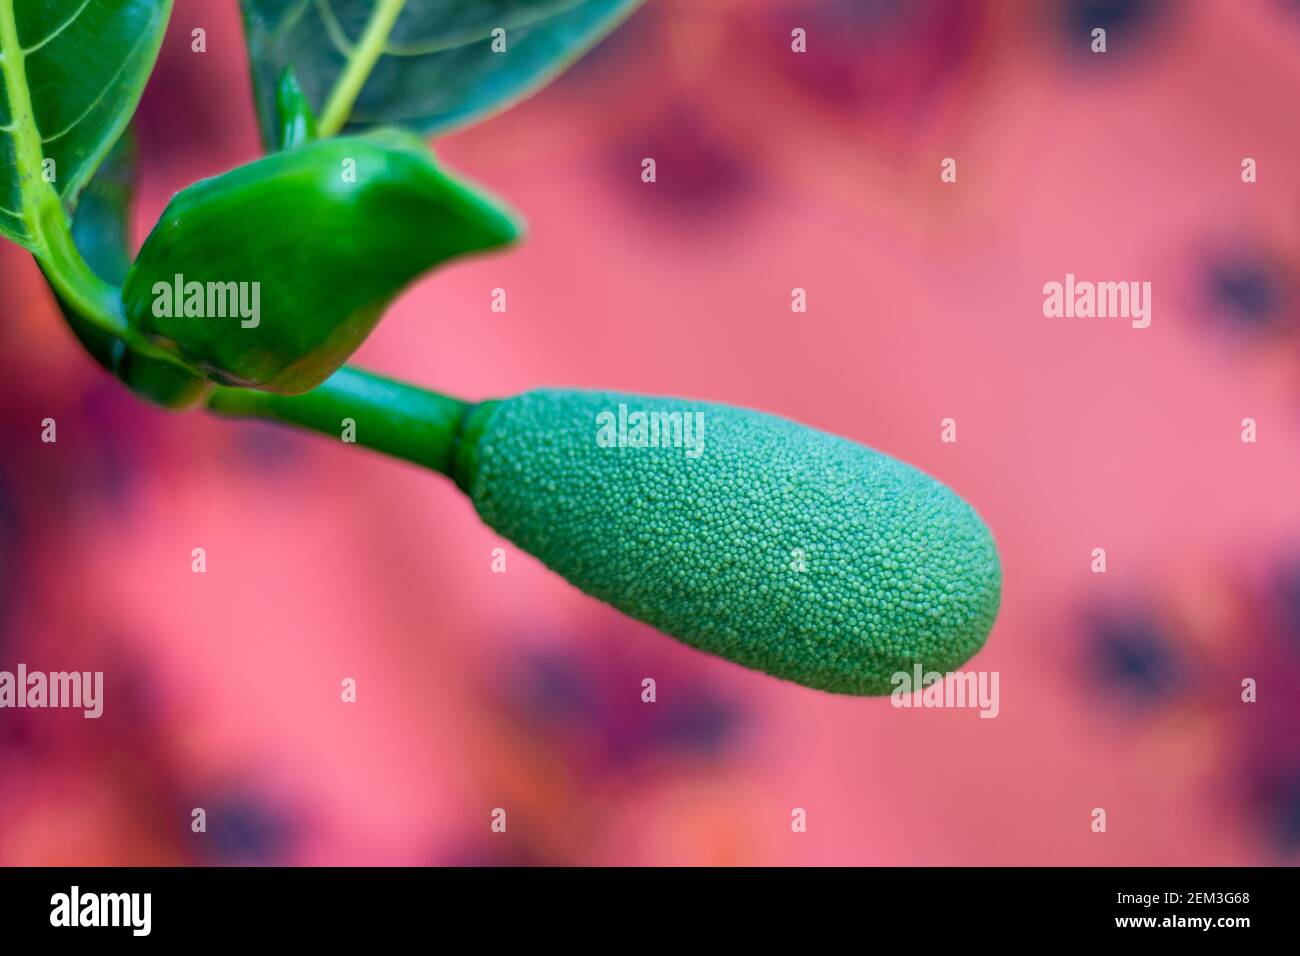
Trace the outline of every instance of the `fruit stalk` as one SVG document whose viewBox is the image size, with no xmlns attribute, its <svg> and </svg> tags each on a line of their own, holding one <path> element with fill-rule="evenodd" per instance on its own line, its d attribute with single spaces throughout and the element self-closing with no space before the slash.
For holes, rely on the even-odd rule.
<svg viewBox="0 0 1300 956">
<path fill-rule="evenodd" d="M 287 395 L 235 387 L 217 386 L 208 400 L 209 409 L 221 415 L 259 418 L 291 424 L 338 438 L 353 436 L 356 444 L 424 466 L 452 477 L 454 455 L 461 427 L 473 405 L 456 398 L 425 390 L 349 366 L 342 368 L 310 392 L 299 395 Z"/>
</svg>

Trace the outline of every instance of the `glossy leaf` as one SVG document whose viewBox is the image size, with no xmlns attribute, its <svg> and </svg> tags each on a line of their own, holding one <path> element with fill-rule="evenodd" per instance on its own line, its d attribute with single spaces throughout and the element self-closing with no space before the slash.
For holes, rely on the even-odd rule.
<svg viewBox="0 0 1300 956">
<path fill-rule="evenodd" d="M 127 279 L 123 296 L 128 323 L 148 338 L 216 382 L 286 393 L 304 392 L 324 380 L 361 344 L 401 289 L 425 271 L 448 259 L 508 243 L 518 235 L 516 220 L 489 199 L 440 171 L 419 138 L 391 129 L 363 136 L 322 140 L 264 158 L 226 174 L 194 184 L 174 197 L 146 242 Z"/>
<path fill-rule="evenodd" d="M 643 0 L 408 0 L 354 105 L 348 128 L 356 131 L 373 125 L 400 125 L 423 134 L 439 133 L 471 123 L 514 104 L 556 76 L 627 17 Z M 291 66 L 318 116 L 322 115 L 334 87 L 357 48 L 377 0 L 242 0 L 254 84 L 266 144 L 277 142 L 276 89 L 283 71 Z M 504 29 L 505 52 L 493 52 L 493 29 Z"/>
<path fill-rule="evenodd" d="M 128 124 L 157 56 L 172 0 L 0 0 L 0 233 L 39 253 L 47 248 L 47 232 L 55 228 L 59 204 L 71 210 L 80 191 Z"/>
</svg>

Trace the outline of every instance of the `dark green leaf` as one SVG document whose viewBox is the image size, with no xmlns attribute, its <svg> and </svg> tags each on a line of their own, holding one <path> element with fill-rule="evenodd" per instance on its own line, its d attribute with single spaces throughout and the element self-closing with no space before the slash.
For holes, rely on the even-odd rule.
<svg viewBox="0 0 1300 956">
<path fill-rule="evenodd" d="M 287 393 L 302 392 L 320 383 L 342 364 L 371 331 L 389 302 L 414 278 L 447 259 L 511 242 L 519 233 L 515 220 L 489 199 L 441 172 L 419 138 L 391 129 L 364 136 L 322 140 L 267 157 L 219 177 L 194 184 L 174 197 L 143 247 L 127 279 L 123 297 L 128 322 L 155 343 L 218 382 Z"/>
<path fill-rule="evenodd" d="M 60 203 L 71 209 L 80 191 L 129 122 L 154 63 L 170 12 L 171 0 L 0 0 L 0 233 L 39 253 L 46 250 L 46 232 L 53 227 Z"/>
<path fill-rule="evenodd" d="M 94 272 L 107 281 L 119 286 L 124 281 L 131 263 L 130 211 L 133 199 L 136 172 L 137 148 L 132 130 L 128 127 L 106 157 L 99 169 L 82 193 L 72 227 L 73 238 L 84 259 Z"/>
<path fill-rule="evenodd" d="M 477 121 L 518 101 L 551 80 L 628 16 L 643 0 L 408 0 L 380 57 L 356 101 L 348 127 L 353 130 L 375 125 L 401 125 L 423 134 L 439 133 Z M 242 0 L 255 89 L 267 144 L 275 143 L 278 134 L 275 105 L 277 83 L 286 67 L 292 67 L 319 117 L 356 46 L 376 5 L 375 0 Z M 492 52 L 492 30 L 505 29 L 505 52 Z"/>
</svg>

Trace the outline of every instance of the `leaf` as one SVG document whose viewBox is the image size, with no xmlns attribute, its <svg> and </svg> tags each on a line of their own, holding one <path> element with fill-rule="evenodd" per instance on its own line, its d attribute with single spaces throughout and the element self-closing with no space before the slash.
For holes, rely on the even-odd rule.
<svg viewBox="0 0 1300 956">
<path fill-rule="evenodd" d="M 426 135 L 464 126 L 504 109 L 545 85 L 631 14 L 643 0 L 408 0 L 356 101 L 347 129 L 356 130 L 376 125 L 399 125 Z M 377 0 L 241 0 L 264 141 L 272 145 L 277 138 L 275 101 L 277 84 L 284 70 L 291 66 L 319 117 L 365 30 Z M 492 30 L 505 29 L 506 52 L 492 52 Z"/>
<path fill-rule="evenodd" d="M 130 210 L 134 192 L 136 146 L 129 126 L 82 192 L 72 225 L 72 236 L 79 253 L 96 275 L 117 287 L 122 284 L 131 265 Z M 198 402 L 212 389 L 209 383 L 170 358 L 145 356 L 131 350 L 120 338 L 89 320 L 59 296 L 59 305 L 68 325 L 91 356 L 137 394 L 157 404 L 176 409 L 188 407 Z"/>
<path fill-rule="evenodd" d="M 171 7 L 171 0 L 0 0 L 0 233 L 36 252 L 44 252 L 50 243 L 45 234 L 57 222 L 59 204 L 72 210 L 80 191 L 127 126 L 156 59 Z"/>
<path fill-rule="evenodd" d="M 388 303 L 411 281 L 440 262 L 514 241 L 520 231 L 515 219 L 490 199 L 439 170 L 421 139 L 400 130 L 382 130 L 363 136 L 320 140 L 263 158 L 218 177 L 196 183 L 174 196 L 141 250 L 124 286 L 123 301 L 129 327 L 216 382 L 293 394 L 313 388 L 337 369 L 375 327 Z"/>
<path fill-rule="evenodd" d="M 118 286 L 123 282 L 131 264 L 130 209 L 133 202 L 138 150 L 132 130 L 129 126 L 107 155 L 96 173 L 82 192 L 73 221 L 72 230 L 74 242 L 91 269 L 102 278 Z"/>
<path fill-rule="evenodd" d="M 102 279 L 120 285 L 130 267 L 129 214 L 133 193 L 136 153 L 134 139 L 128 127 L 83 192 L 72 227 L 73 240 L 89 267 Z M 116 368 L 123 346 L 121 340 L 84 317 L 60 297 L 59 303 L 65 319 L 81 343 L 97 362 L 111 371 Z"/>
</svg>

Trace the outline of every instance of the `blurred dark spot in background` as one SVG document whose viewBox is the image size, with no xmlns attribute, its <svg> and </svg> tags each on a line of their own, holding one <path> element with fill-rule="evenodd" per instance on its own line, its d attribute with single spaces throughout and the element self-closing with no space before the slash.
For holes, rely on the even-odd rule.
<svg viewBox="0 0 1300 956">
<path fill-rule="evenodd" d="M 1176 13 L 1176 5 L 1172 11 L 1164 0 L 1062 0 L 1059 6 L 1060 39 L 1066 48 L 1082 55 L 1093 55 L 1091 51 L 1092 31 L 1098 28 L 1106 30 L 1107 58 L 1113 54 L 1134 56 L 1142 50 L 1137 41 L 1140 34 L 1156 28 L 1167 14 Z"/>
<path fill-rule="evenodd" d="M 583 752 L 573 759 L 594 769 L 631 765 L 666 753 L 720 757 L 730 749 L 743 720 L 739 710 L 705 682 L 674 667 L 657 664 L 652 674 L 642 673 L 616 655 L 590 655 L 561 648 L 543 653 L 526 654 L 504 671 L 498 692 L 502 706 L 543 742 L 550 737 L 552 746 L 569 731 L 582 730 Z M 656 679 L 656 700 L 650 704 L 641 699 L 642 680 L 647 676 Z M 583 643 L 609 647 L 621 637 L 618 633 L 593 635 Z"/>
<path fill-rule="evenodd" d="M 1096 688 L 1100 691 L 1122 697 L 1125 703 L 1137 710 L 1158 707 L 1165 698 L 1177 693 L 1185 678 L 1184 669 L 1178 658 L 1177 643 L 1149 611 L 1138 608 L 1104 608 L 1096 608 L 1087 615 L 1085 646 L 1090 674 Z"/>
<path fill-rule="evenodd" d="M 634 202 L 639 215 L 657 216 L 662 221 L 691 227 L 734 228 L 739 204 L 754 191 L 755 173 L 745 155 L 710 127 L 708 117 L 687 102 L 680 102 L 611 148 L 607 164 L 609 175 L 621 195 Z M 643 160 L 654 159 L 656 180 L 652 184 L 642 181 Z"/>
<path fill-rule="evenodd" d="M 215 801 L 205 802 L 203 797 L 195 795 L 193 806 L 206 809 L 206 834 L 191 834 L 200 850 L 200 860 L 210 865 L 270 865 L 291 851 L 296 838 L 295 823 L 268 800 L 237 789 L 220 794 Z"/>
<path fill-rule="evenodd" d="M 1248 335 L 1272 335 L 1284 331 L 1297 332 L 1297 315 L 1285 269 L 1261 251 L 1236 248 L 1213 255 L 1203 264 L 1206 306 L 1211 316 L 1236 333 Z"/>
<path fill-rule="evenodd" d="M 819 0 L 813 3 L 785 4 L 763 12 L 761 20 L 766 51 L 775 67 L 810 94 L 842 108 L 881 114 L 896 114 L 905 109 L 924 109 L 931 97 L 962 71 L 975 51 L 978 29 L 990 5 L 982 1 L 954 3 L 943 0 Z M 806 31 L 809 54 L 791 56 L 791 29 L 796 26 Z"/>
</svg>

